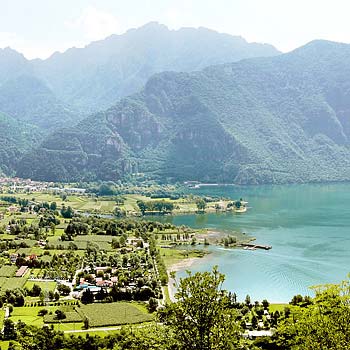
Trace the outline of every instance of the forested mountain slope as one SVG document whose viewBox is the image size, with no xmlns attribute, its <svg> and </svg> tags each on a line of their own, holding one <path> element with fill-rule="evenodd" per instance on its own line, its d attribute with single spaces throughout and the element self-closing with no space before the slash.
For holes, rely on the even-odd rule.
<svg viewBox="0 0 350 350">
<path fill-rule="evenodd" d="M 322 181 L 341 181 L 350 179 L 350 152 L 349 148 L 350 128 L 350 45 L 321 41 L 315 41 L 290 53 L 270 58 L 249 59 L 234 63 L 210 67 L 198 72 L 188 73 L 165 72 L 151 77 L 141 92 L 124 99 L 105 112 L 94 115 L 82 121 L 74 128 L 59 131 L 52 135 L 34 152 L 25 156 L 18 169 L 19 176 L 50 180 L 107 179 L 115 180 L 130 172 L 144 172 L 156 178 L 178 180 L 222 181 L 246 184 Z"/>
<path fill-rule="evenodd" d="M 17 166 L 17 162 L 21 159 L 23 153 L 29 149 L 34 148 L 42 140 L 43 136 L 37 127 L 18 121 L 0 112 L 0 173 L 13 174 L 13 169 Z"/>
<path fill-rule="evenodd" d="M 81 114 L 66 105 L 56 98 L 50 89 L 40 80 L 33 76 L 24 74 L 7 81 L 0 86 L 0 111 L 5 113 L 18 120 L 27 122 L 37 126 L 44 130 L 54 130 L 68 124 L 69 125 L 77 123 L 81 118 Z"/>
</svg>

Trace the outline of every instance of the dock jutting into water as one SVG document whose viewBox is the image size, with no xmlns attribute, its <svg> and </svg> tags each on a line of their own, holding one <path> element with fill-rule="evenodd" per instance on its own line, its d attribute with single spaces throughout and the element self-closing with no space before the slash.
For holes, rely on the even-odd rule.
<svg viewBox="0 0 350 350">
<path fill-rule="evenodd" d="M 262 245 L 251 243 L 242 243 L 239 245 L 245 248 L 243 249 L 251 249 L 249 250 L 260 249 L 268 250 L 272 249 L 272 246 L 268 245 Z"/>
</svg>

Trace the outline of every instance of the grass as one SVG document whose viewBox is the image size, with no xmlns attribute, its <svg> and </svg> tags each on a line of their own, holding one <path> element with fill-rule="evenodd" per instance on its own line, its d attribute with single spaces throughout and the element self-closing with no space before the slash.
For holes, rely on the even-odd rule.
<svg viewBox="0 0 350 350">
<path fill-rule="evenodd" d="M 18 269 L 17 266 L 11 265 L 5 265 L 0 268 L 0 277 L 13 277 Z"/>
<path fill-rule="evenodd" d="M 64 306 L 53 305 L 51 306 L 46 306 L 24 307 L 15 307 L 12 312 L 10 318 L 12 321 L 17 322 L 20 320 L 28 324 L 38 326 L 42 326 L 46 321 L 43 316 L 38 316 L 38 312 L 43 309 L 48 310 L 51 315 L 49 314 L 45 317 L 49 317 L 48 321 L 53 321 L 54 312 L 58 309 L 63 310 L 67 316 L 67 320 L 64 322 L 81 322 L 81 317 L 74 310 L 74 305 Z M 73 325 L 69 327 L 69 329 L 73 329 Z"/>
<path fill-rule="evenodd" d="M 288 306 L 289 306 L 289 304 L 285 304 L 281 303 L 282 304 L 270 304 L 269 307 L 269 312 L 274 312 L 278 311 L 280 312 L 284 311 L 284 308 Z"/>
<path fill-rule="evenodd" d="M 43 291 L 53 291 L 56 289 L 57 283 L 55 282 L 51 282 L 31 281 L 27 281 L 25 285 L 23 286 L 26 288 L 29 290 L 30 290 L 33 288 L 34 284 L 38 285 Z"/>
<path fill-rule="evenodd" d="M 58 196 L 52 193 L 38 192 L 34 193 L 16 193 L 11 195 L 19 198 L 30 199 L 34 198 L 36 202 L 56 202 L 58 210 L 63 206 L 61 205 L 70 206 L 75 210 L 84 212 L 95 211 L 103 213 L 112 213 L 116 205 L 115 201 L 108 198 L 92 198 L 88 196 L 84 195 L 69 195 L 65 201 L 64 201 Z"/>
<path fill-rule="evenodd" d="M 0 309 L 0 329 L 2 329 L 5 316 L 5 311 L 4 309 Z"/>
<path fill-rule="evenodd" d="M 0 287 L 3 291 L 8 289 L 11 290 L 18 288 L 22 288 L 26 282 L 27 281 L 27 277 L 9 277 L 11 278 L 0 277 Z"/>
<path fill-rule="evenodd" d="M 84 325 L 83 322 L 77 323 L 73 322 L 75 323 L 53 323 L 54 330 L 59 331 L 71 331 L 84 329 Z M 85 335 L 84 334 L 86 333 L 76 333 L 78 334 L 74 334 L 77 336 L 81 334 Z"/>
<path fill-rule="evenodd" d="M 83 321 L 82 316 L 75 311 L 67 311 L 69 312 L 65 312 L 66 318 L 61 320 L 59 320 L 55 319 L 55 314 L 47 315 L 44 316 L 44 322 L 47 323 L 80 323 Z"/>
<path fill-rule="evenodd" d="M 168 286 L 166 286 L 163 288 L 165 301 L 167 303 L 171 303 L 170 295 L 169 294 L 169 290 Z"/>
<path fill-rule="evenodd" d="M 9 346 L 10 341 L 0 341 L 0 346 L 1 350 L 7 350 Z"/>
<path fill-rule="evenodd" d="M 147 322 L 153 320 L 153 316 L 145 312 L 144 309 L 137 304 L 122 302 L 117 303 L 95 304 L 83 305 L 78 309 L 77 309 L 83 318 L 86 317 L 88 318 L 90 327 L 95 327 L 112 326 L 126 324 L 131 324 Z"/>
<path fill-rule="evenodd" d="M 202 251 L 188 249 L 164 248 L 159 248 L 161 256 L 167 268 L 168 268 L 177 263 L 186 259 L 193 258 L 201 258 L 206 254 Z"/>
<path fill-rule="evenodd" d="M 26 256 L 31 254 L 31 249 L 33 248 L 20 248 L 15 252 L 20 255 L 25 254 Z"/>
<path fill-rule="evenodd" d="M 38 312 L 44 308 L 54 312 L 54 310 L 58 308 L 56 307 L 47 307 L 42 306 L 38 307 L 15 307 L 12 313 L 11 314 L 10 318 L 13 322 L 17 322 L 20 320 L 25 323 L 28 324 L 36 326 L 41 326 L 44 324 L 42 316 L 38 316 Z"/>
<path fill-rule="evenodd" d="M 86 241 L 98 243 L 99 242 L 112 242 L 113 238 L 117 238 L 116 237 L 109 235 L 83 235 L 79 236 L 76 236 L 74 240 L 75 243 L 81 241 L 83 241 L 88 242 Z"/>
</svg>

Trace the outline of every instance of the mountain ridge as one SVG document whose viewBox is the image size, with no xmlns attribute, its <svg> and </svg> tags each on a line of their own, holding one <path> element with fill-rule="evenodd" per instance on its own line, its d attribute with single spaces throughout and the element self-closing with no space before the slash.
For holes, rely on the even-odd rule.
<svg viewBox="0 0 350 350">
<path fill-rule="evenodd" d="M 44 172 L 42 168 L 37 172 L 28 173 L 25 165 L 48 158 L 45 153 L 55 154 L 55 160 L 63 169 L 67 163 L 73 175 L 63 180 L 99 179 L 114 180 L 133 172 L 143 172 L 152 177 L 163 180 L 193 180 L 231 182 L 242 184 L 336 181 L 350 180 L 350 101 L 350 45 L 325 44 L 316 42 L 297 51 L 273 57 L 249 59 L 208 67 L 200 71 L 187 73 L 165 72 L 153 75 L 147 82 L 142 91 L 124 99 L 106 111 L 84 120 L 75 128 L 75 161 L 71 161 L 70 154 L 65 148 L 40 148 L 41 160 L 32 155 L 25 157 L 19 174 L 35 177 Z M 96 129 L 101 131 L 98 143 L 94 149 Z M 316 45 L 320 47 L 317 53 L 309 49 Z M 61 180 L 58 174 L 51 174 L 55 180 Z M 316 61 L 316 55 L 328 59 Z M 66 138 L 62 130 L 58 140 Z"/>
</svg>

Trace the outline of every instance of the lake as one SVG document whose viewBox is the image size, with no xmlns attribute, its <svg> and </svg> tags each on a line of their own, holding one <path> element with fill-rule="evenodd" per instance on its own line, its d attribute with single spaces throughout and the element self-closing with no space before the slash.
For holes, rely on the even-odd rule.
<svg viewBox="0 0 350 350">
<path fill-rule="evenodd" d="M 219 247 L 209 247 L 212 253 L 189 268 L 193 271 L 211 270 L 212 266 L 218 265 L 220 271 L 226 275 L 225 288 L 237 293 L 239 299 L 243 300 L 248 293 L 253 300 L 261 300 L 265 298 L 273 302 L 287 302 L 296 294 L 313 294 L 309 287 L 313 285 L 339 282 L 345 279 L 350 271 L 350 184 L 303 184 L 301 185 L 242 187 L 236 186 L 206 187 L 190 190 L 195 194 L 222 196 L 237 199 L 241 197 L 249 202 L 247 212 L 243 214 L 228 213 L 172 216 L 162 219 L 178 225 L 186 225 L 196 228 L 210 228 L 229 232 L 242 231 L 257 238 L 256 243 L 269 245 L 273 248 L 268 251 L 256 250 L 226 249 Z M 185 277 L 185 271 L 179 271 L 178 276 Z"/>
</svg>

